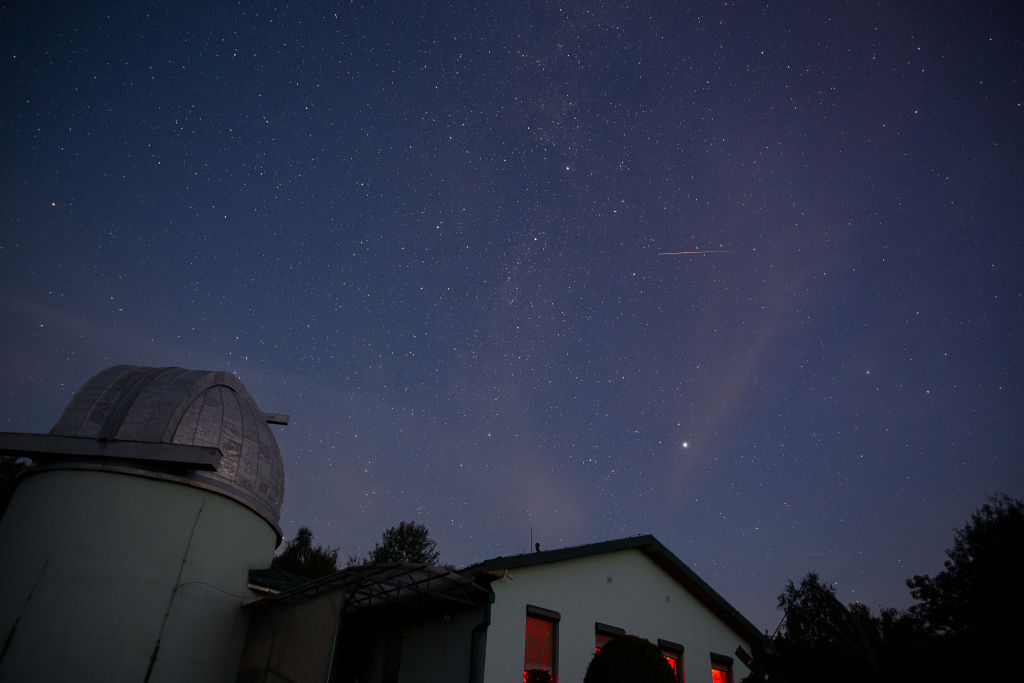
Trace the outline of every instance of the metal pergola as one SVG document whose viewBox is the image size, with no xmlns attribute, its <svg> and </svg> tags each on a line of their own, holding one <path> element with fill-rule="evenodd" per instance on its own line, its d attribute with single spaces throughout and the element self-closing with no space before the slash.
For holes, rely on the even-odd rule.
<svg viewBox="0 0 1024 683">
<path fill-rule="evenodd" d="M 439 603 L 453 603 L 467 607 L 483 606 L 491 601 L 491 593 L 488 588 L 454 570 L 422 563 L 384 563 L 353 566 L 251 603 L 246 607 L 253 609 L 280 607 L 314 598 L 326 592 L 341 592 L 344 597 L 344 612 L 349 614 L 393 607 L 417 608 Z"/>
</svg>

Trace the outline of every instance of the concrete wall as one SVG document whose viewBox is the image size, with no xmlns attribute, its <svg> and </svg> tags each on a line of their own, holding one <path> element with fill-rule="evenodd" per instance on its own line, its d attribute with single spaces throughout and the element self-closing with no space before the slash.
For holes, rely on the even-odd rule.
<svg viewBox="0 0 1024 683">
<path fill-rule="evenodd" d="M 248 598 L 247 570 L 268 566 L 276 543 L 276 533 L 265 521 L 232 499 L 184 485 L 122 474 L 80 470 L 38 472 L 22 481 L 0 525 L 0 642 L 9 642 L 0 662 L 0 680 L 9 681 L 234 681 L 245 635 L 247 621 L 239 606 Z"/>
<path fill-rule="evenodd" d="M 659 638 L 682 644 L 686 648 L 683 658 L 686 683 L 711 683 L 710 652 L 732 656 L 739 644 L 750 652 L 751 645 L 734 632 L 647 557 L 637 550 L 624 550 L 585 558 L 511 570 L 509 578 L 499 579 L 492 584 L 496 599 L 492 609 L 492 624 L 488 631 L 485 681 L 493 683 L 521 680 L 524 662 L 526 604 L 559 612 L 557 665 L 559 682 L 581 682 L 595 652 L 595 621 L 624 629 L 626 633 L 643 637 L 656 644 Z M 734 680 L 739 681 L 750 672 L 737 659 L 733 669 Z"/>
</svg>

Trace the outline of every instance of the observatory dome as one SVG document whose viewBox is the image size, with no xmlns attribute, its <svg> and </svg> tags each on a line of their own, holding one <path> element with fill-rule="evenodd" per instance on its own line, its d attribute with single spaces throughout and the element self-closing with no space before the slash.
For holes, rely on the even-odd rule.
<svg viewBox="0 0 1024 683">
<path fill-rule="evenodd" d="M 284 468 L 279 448 L 265 416 L 239 380 L 228 372 L 118 365 L 103 370 L 86 382 L 73 397 L 49 434 L 56 436 L 81 437 L 101 440 L 216 447 L 222 455 L 219 465 L 212 471 L 167 472 L 154 469 L 142 469 L 110 459 L 109 464 L 100 459 L 74 464 L 76 468 L 101 469 L 176 481 L 223 494 L 254 510 L 277 530 L 284 490 Z"/>
</svg>

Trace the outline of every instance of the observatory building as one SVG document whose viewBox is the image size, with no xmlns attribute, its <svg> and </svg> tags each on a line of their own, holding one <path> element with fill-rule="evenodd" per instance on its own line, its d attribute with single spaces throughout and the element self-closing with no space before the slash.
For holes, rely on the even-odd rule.
<svg viewBox="0 0 1024 683">
<path fill-rule="evenodd" d="M 269 568 L 281 535 L 278 524 L 283 498 L 283 461 L 269 423 L 286 424 L 287 417 L 262 412 L 238 379 L 229 373 L 118 365 L 98 373 L 76 393 L 49 434 L 0 433 L 0 455 L 31 458 L 33 466 L 21 474 L 0 525 L 0 682 L 131 681 L 141 683 L 274 683 L 350 683 L 490 683 L 513 680 L 582 680 L 594 653 L 615 637 L 634 633 L 656 643 L 676 679 L 725 683 L 750 675 L 767 644 L 758 630 L 652 535 L 490 559 L 459 570 L 406 561 L 357 565 L 311 580 Z"/>
<path fill-rule="evenodd" d="M 162 682 L 234 680 L 248 625 L 240 605 L 252 595 L 247 589 L 248 570 L 268 567 L 281 536 L 278 524 L 284 490 L 284 463 L 268 422 L 286 423 L 285 417 L 263 413 L 238 379 L 230 373 L 117 365 L 98 373 L 75 394 L 49 435 L 0 433 L 0 453 L 28 457 L 37 463 L 21 479 L 0 525 L 0 680 L 12 682 L 73 680 Z"/>
</svg>

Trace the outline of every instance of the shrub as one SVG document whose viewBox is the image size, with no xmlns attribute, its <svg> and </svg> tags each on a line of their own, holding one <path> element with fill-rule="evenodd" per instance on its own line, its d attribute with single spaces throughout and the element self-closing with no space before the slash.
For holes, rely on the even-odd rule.
<svg viewBox="0 0 1024 683">
<path fill-rule="evenodd" d="M 671 669 L 656 646 L 646 639 L 634 636 L 623 636 L 606 643 L 593 659 L 588 667 L 583 683 L 675 683 L 675 678 Z"/>
</svg>

